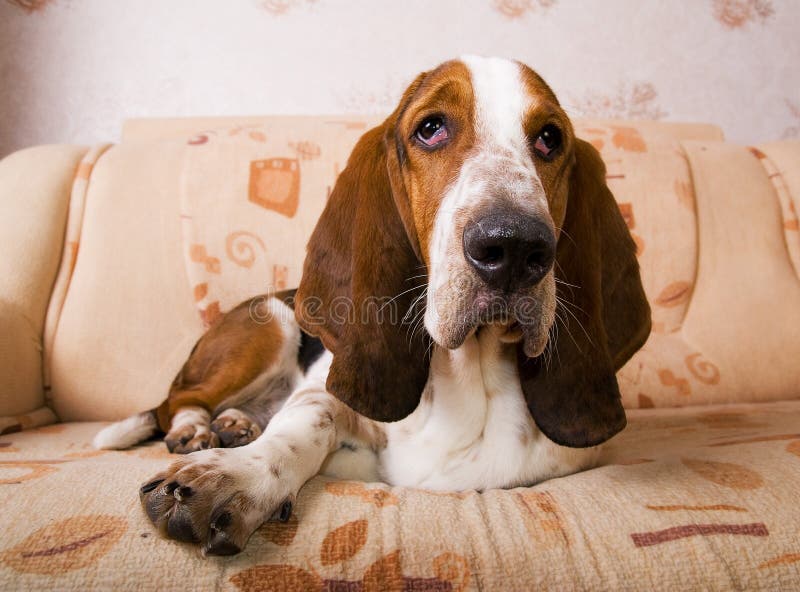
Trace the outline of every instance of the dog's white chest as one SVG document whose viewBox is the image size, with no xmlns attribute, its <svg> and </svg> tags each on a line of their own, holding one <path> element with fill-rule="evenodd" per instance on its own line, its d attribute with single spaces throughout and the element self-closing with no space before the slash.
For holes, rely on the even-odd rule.
<svg viewBox="0 0 800 592">
<path fill-rule="evenodd" d="M 557 446 L 541 433 L 530 416 L 519 382 L 515 359 L 515 347 L 501 344 L 491 330 L 484 329 L 478 336 L 472 336 L 457 350 L 449 351 L 436 348 L 431 361 L 430 376 L 421 404 L 410 416 L 399 422 L 386 425 L 387 445 L 380 455 L 380 473 L 390 484 L 441 490 L 504 488 L 532 483 L 587 468 L 596 462 L 598 448 L 578 449 Z"/>
</svg>

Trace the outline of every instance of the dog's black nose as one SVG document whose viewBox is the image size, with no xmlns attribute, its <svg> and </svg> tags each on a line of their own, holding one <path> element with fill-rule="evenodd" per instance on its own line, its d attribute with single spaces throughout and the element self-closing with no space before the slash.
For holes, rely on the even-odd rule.
<svg viewBox="0 0 800 592">
<path fill-rule="evenodd" d="M 509 292 L 534 285 L 540 281 L 550 270 L 554 262 L 556 243 L 554 233 L 548 225 L 535 217 L 507 214 L 493 214 L 480 219 L 466 227 L 463 234 L 463 246 L 465 258 L 485 283 L 494 288 Z"/>
</svg>

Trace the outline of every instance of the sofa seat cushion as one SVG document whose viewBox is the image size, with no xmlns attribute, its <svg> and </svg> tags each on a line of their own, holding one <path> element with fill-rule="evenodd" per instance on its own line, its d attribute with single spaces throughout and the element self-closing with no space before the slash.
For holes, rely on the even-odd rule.
<svg viewBox="0 0 800 592">
<path fill-rule="evenodd" d="M 196 589 L 255 590 L 470 590 L 480 588 L 510 590 L 559 589 L 778 589 L 800 583 L 800 514 L 796 497 L 800 486 L 800 405 L 799 401 L 629 411 L 629 427 L 609 444 L 600 468 L 530 487 L 504 491 L 441 493 L 315 478 L 301 492 L 294 514 L 287 524 L 268 524 L 257 531 L 242 554 L 229 558 L 202 558 L 196 548 L 158 538 L 140 509 L 136 487 L 175 458 L 159 441 L 127 451 L 95 451 L 88 444 L 102 423 L 58 424 L 0 437 L 0 589 L 132 589 L 185 590 L 189 580 Z"/>
</svg>

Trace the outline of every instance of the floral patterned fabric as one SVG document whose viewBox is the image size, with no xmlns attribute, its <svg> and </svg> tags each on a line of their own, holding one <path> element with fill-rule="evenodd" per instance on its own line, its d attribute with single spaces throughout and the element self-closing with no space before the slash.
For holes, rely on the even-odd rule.
<svg viewBox="0 0 800 592">
<path fill-rule="evenodd" d="M 174 458 L 160 442 L 121 452 L 91 450 L 89 442 L 101 423 L 59 424 L 0 437 L 0 510 L 0 589 L 227 590 L 396 590 L 400 591 L 584 589 L 643 590 L 738 589 L 792 589 L 800 586 L 800 518 L 795 497 L 800 484 L 800 401 L 776 403 L 630 411 L 630 426 L 610 443 L 599 468 L 532 487 L 483 492 L 439 493 L 315 477 L 301 492 L 293 516 L 287 524 L 269 523 L 258 530 L 240 555 L 230 558 L 202 558 L 194 547 L 159 538 L 140 509 L 136 487 Z"/>
</svg>

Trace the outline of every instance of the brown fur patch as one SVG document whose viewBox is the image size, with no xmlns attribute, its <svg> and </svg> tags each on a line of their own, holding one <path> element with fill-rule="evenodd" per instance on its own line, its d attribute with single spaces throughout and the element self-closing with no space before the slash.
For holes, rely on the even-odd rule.
<svg viewBox="0 0 800 592">
<path fill-rule="evenodd" d="M 251 313 L 251 307 L 257 303 L 255 298 L 242 303 L 227 313 L 206 332 L 197 343 L 188 359 L 175 378 L 170 388 L 168 397 L 157 410 L 159 426 L 163 431 L 168 431 L 172 418 L 181 407 L 198 406 L 211 411 L 229 396 L 238 392 L 271 366 L 279 362 L 279 356 L 283 343 L 283 336 L 280 321 L 277 317 L 265 323 L 256 322 Z"/>
</svg>

